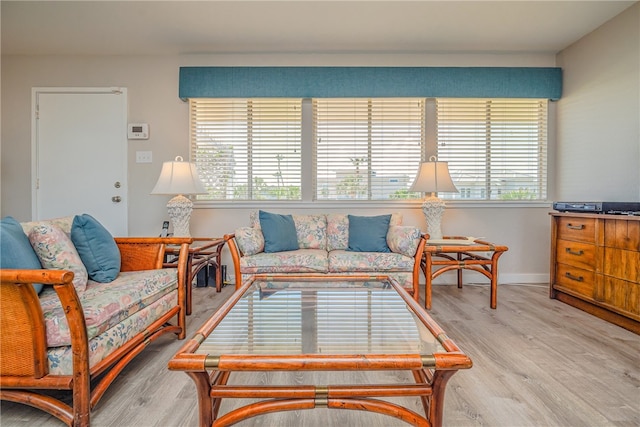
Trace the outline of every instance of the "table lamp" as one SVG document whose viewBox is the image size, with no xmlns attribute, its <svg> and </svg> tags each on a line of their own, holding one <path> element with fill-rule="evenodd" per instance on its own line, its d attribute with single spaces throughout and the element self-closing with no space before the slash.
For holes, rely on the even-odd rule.
<svg viewBox="0 0 640 427">
<path fill-rule="evenodd" d="M 445 208 L 445 204 L 441 199 L 437 197 L 436 193 L 441 192 L 458 192 L 451 178 L 447 162 L 437 160 L 435 156 L 431 156 L 427 162 L 421 163 L 418 173 L 414 182 L 410 188 L 411 192 L 421 192 L 430 193 L 430 195 L 426 195 L 422 207 L 427 223 L 427 232 L 429 235 L 429 239 L 442 239 L 441 221 Z"/>
<path fill-rule="evenodd" d="M 189 162 L 185 162 L 181 156 L 177 156 L 174 161 L 163 162 L 161 173 L 156 184 L 151 193 L 157 195 L 176 195 L 167 203 L 168 213 L 174 228 L 174 236 L 179 237 L 190 237 L 189 224 L 193 203 L 190 199 L 183 195 L 207 194 L 207 192 L 203 184 L 199 178 L 198 173 L 194 164 Z"/>
</svg>

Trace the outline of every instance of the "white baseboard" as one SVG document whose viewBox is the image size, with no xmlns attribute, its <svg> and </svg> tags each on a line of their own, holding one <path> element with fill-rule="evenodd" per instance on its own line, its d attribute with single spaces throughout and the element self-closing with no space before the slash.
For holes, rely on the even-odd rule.
<svg viewBox="0 0 640 427">
<path fill-rule="evenodd" d="M 503 273 L 499 275 L 498 284 L 549 284 L 549 273 Z M 489 283 L 489 279 L 482 275 L 476 272 L 469 272 L 463 271 L 463 284 L 470 283 Z M 435 279 L 434 285 L 441 284 L 457 284 L 457 274 L 448 272 Z M 421 282 L 425 279 L 422 277 Z"/>
</svg>

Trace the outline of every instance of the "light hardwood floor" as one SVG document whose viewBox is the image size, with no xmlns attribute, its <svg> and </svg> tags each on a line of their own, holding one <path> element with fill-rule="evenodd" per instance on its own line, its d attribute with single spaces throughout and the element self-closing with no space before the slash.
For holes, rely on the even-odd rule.
<svg viewBox="0 0 640 427">
<path fill-rule="evenodd" d="M 553 426 L 563 427 L 600 426 L 640 426 L 640 336 L 549 298 L 546 285 L 500 285 L 498 289 L 498 309 L 490 310 L 488 285 L 467 285 L 462 289 L 444 285 L 434 287 L 432 315 L 448 334 L 473 360 L 474 366 L 453 376 L 447 387 L 444 415 L 444 426 L 487 426 L 496 427 Z M 92 426 L 198 426 L 195 387 L 185 373 L 167 371 L 166 363 L 183 343 L 165 336 L 153 344 L 134 360 L 108 391 L 92 414 Z M 362 412 L 319 409 L 267 415 L 243 422 L 239 426 L 387 426 L 406 425 L 392 418 Z M 62 426 L 57 420 L 33 408 L 2 401 L 0 419 L 1 427 L 24 426 Z M 226 286 L 219 295 L 211 288 L 194 288 L 194 314 L 188 317 L 189 336 L 231 293 L 234 286 Z M 361 372 L 340 379 L 347 381 L 392 382 L 406 374 L 399 372 L 376 374 Z M 250 378 L 269 384 L 285 381 L 280 374 L 254 374 Z M 417 400 L 403 399 L 402 403 L 419 411 Z M 242 403 L 227 401 L 223 405 L 222 412 Z M 292 380 L 299 382 L 313 381 L 308 377 L 296 374 Z M 246 379 L 239 375 L 233 381 L 241 382 Z"/>
</svg>

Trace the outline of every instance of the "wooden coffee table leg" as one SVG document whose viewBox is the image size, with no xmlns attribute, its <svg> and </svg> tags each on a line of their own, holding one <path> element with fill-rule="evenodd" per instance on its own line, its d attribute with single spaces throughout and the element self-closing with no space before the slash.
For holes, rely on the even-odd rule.
<svg viewBox="0 0 640 427">
<path fill-rule="evenodd" d="M 195 384 L 198 397 L 198 403 L 200 418 L 199 427 L 211 427 L 213 420 L 213 409 L 212 400 L 210 396 L 211 386 L 209 380 L 209 376 L 207 372 L 185 372 L 191 377 Z"/>
<path fill-rule="evenodd" d="M 433 380 L 432 385 L 433 393 L 429 410 L 429 421 L 431 422 L 431 426 L 436 427 L 442 426 L 444 401 L 444 395 L 447 382 L 457 371 L 455 370 L 447 371 L 449 370 L 438 370 L 433 373 Z"/>
</svg>

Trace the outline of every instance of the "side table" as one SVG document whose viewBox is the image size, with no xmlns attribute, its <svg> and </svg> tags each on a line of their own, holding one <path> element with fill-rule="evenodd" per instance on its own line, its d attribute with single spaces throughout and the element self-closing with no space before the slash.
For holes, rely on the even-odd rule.
<svg viewBox="0 0 640 427">
<path fill-rule="evenodd" d="M 501 255 L 508 250 L 508 246 L 498 245 L 480 240 L 469 240 L 465 237 L 453 236 L 446 236 L 442 240 L 434 241 L 428 241 L 424 248 L 424 252 L 421 264 L 426 280 L 425 299 L 425 309 L 431 309 L 432 280 L 448 271 L 457 270 L 457 282 L 458 288 L 462 288 L 462 269 L 478 271 L 491 280 L 490 308 L 495 309 L 497 305 L 498 260 Z M 483 256 L 485 252 L 491 252 L 491 257 Z M 436 265 L 441 267 L 435 270 Z"/>
<path fill-rule="evenodd" d="M 208 266 L 214 266 L 216 273 L 216 291 L 220 293 L 222 286 L 221 261 L 221 255 L 225 242 L 224 238 L 193 238 L 193 242 L 190 246 L 187 263 L 187 270 L 189 274 L 187 282 L 186 295 L 186 314 L 190 316 L 192 309 L 192 284 L 199 271 Z M 174 259 L 170 256 L 177 256 L 179 248 L 170 246 L 167 246 L 165 253 L 166 261 L 164 266 L 174 266 Z"/>
</svg>

